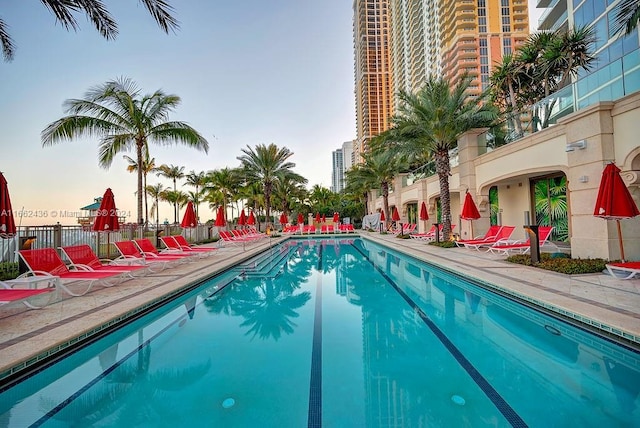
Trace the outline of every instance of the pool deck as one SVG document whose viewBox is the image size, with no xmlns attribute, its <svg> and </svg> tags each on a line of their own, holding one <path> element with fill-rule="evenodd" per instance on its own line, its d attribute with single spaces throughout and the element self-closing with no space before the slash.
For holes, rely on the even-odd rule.
<svg viewBox="0 0 640 428">
<path fill-rule="evenodd" d="M 88 294 L 80 297 L 71 297 L 59 291 L 58 300 L 39 310 L 30 310 L 20 303 L 13 303 L 0 307 L 0 386 L 12 374 L 45 358 L 56 350 L 73 345 L 78 338 L 93 334 L 108 325 L 144 307 L 160 301 L 168 295 L 174 294 L 265 250 L 287 238 L 275 238 L 245 245 L 223 247 L 210 256 L 174 266 L 159 272 L 128 280 L 113 287 L 94 286 Z M 604 274 L 566 275 L 505 262 L 504 256 L 464 249 L 447 249 L 431 246 L 422 241 L 407 239 L 403 240 L 390 235 L 363 232 L 361 236 L 447 269 L 472 277 L 489 287 L 494 287 L 532 303 L 624 338 L 640 350 L 640 279 L 622 280 Z M 70 287 L 80 291 L 83 286 L 79 284 Z"/>
</svg>

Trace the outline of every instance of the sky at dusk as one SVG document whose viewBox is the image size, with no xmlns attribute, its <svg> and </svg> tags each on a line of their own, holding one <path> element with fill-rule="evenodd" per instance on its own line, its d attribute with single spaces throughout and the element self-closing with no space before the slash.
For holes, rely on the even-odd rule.
<svg viewBox="0 0 640 428">
<path fill-rule="evenodd" d="M 142 5 L 134 1 L 106 2 L 118 24 L 120 33 L 115 41 L 106 41 L 83 16 L 78 15 L 79 32 L 66 31 L 40 2 L 0 0 L 0 16 L 8 26 L 17 50 L 13 62 L 0 62 L 0 85 L 2 96 L 0 103 L 0 168 L 8 182 L 14 210 L 23 210 L 24 217 L 16 217 L 16 224 L 29 225 L 61 223 L 74 225 L 73 213 L 103 194 L 107 187 L 112 188 L 118 209 L 131 214 L 127 221 L 136 222 L 136 175 L 126 172 L 127 162 L 119 155 L 109 170 L 98 168 L 97 141 L 88 139 L 64 142 L 52 147 L 42 148 L 40 133 L 50 123 L 64 116 L 62 103 L 69 98 L 82 98 L 89 88 L 120 77 L 131 78 L 145 95 L 159 89 L 180 96 L 182 103 L 168 119 L 186 121 L 209 141 L 210 149 L 208 155 L 183 146 L 162 147 L 150 145 L 150 153 L 157 163 L 178 165 L 197 172 L 237 166 L 241 148 L 272 143 L 293 151 L 294 170 L 309 180 L 309 187 L 316 184 L 331 187 L 331 152 L 355 137 L 355 111 L 353 67 L 352 0 L 273 0 L 211 1 L 189 0 L 171 1 L 181 27 L 176 34 L 164 34 Z M 170 204 L 160 202 L 160 220 L 173 219 Z M 168 180 L 150 174 L 148 184 L 172 185 Z M 535 1 L 530 1 L 531 21 L 537 23 L 538 11 L 533 10 Z M 214 217 L 209 210 L 201 209 L 201 221 Z M 185 185 L 182 190 L 194 190 Z"/>
</svg>

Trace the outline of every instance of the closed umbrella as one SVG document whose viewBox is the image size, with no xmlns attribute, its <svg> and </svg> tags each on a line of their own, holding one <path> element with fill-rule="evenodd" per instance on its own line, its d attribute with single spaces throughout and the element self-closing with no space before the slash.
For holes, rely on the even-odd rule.
<svg viewBox="0 0 640 428">
<path fill-rule="evenodd" d="M 463 206 L 461 216 L 462 219 L 470 221 L 471 239 L 473 239 L 473 228 L 472 221 L 481 217 L 481 216 L 470 193 L 467 191 L 465 196 L 465 200 Z"/>
<path fill-rule="evenodd" d="M 340 218 L 338 212 L 334 212 L 333 218 L 333 222 L 336 223 L 338 223 Z"/>
<path fill-rule="evenodd" d="M 189 201 L 186 208 L 183 218 L 181 222 L 181 228 L 195 228 L 197 225 L 197 221 L 194 206 L 192 201 Z"/>
<path fill-rule="evenodd" d="M 223 206 L 219 206 L 217 212 L 215 221 L 214 226 L 219 227 L 223 227 L 226 225 L 225 218 L 225 211 Z"/>
<path fill-rule="evenodd" d="M 249 217 L 247 221 L 247 224 L 250 225 L 255 225 L 256 223 L 256 219 L 253 211 L 250 211 Z"/>
<path fill-rule="evenodd" d="M 288 219 L 286 214 L 283 212 L 280 217 L 279 221 L 281 225 L 284 225 L 288 223 Z"/>
<path fill-rule="evenodd" d="M 109 255 L 110 249 L 110 232 L 117 231 L 119 230 L 119 219 L 113 193 L 111 189 L 107 188 L 102 199 L 93 224 L 92 230 L 98 232 L 106 233 L 107 237 L 107 256 Z"/>
<path fill-rule="evenodd" d="M 420 216 L 420 220 L 424 221 L 429 220 L 429 218 L 427 208 L 425 202 L 423 201 L 421 205 Z"/>
<path fill-rule="evenodd" d="M 92 230 L 98 232 L 110 232 L 119 230 L 119 223 L 118 215 L 112 190 L 108 187 L 103 197 L 93 225 Z"/>
<path fill-rule="evenodd" d="M 303 213 L 299 213 L 297 219 L 298 224 L 300 225 L 304 224 L 304 218 L 302 214 Z"/>
<path fill-rule="evenodd" d="M 380 221 L 384 222 L 386 220 L 384 210 L 381 210 L 380 213 Z"/>
<path fill-rule="evenodd" d="M 324 213 L 322 216 L 322 223 L 326 223 L 326 217 Z"/>
<path fill-rule="evenodd" d="M 603 172 L 594 211 L 594 216 L 610 220 L 616 220 L 620 251 L 621 255 L 621 260 L 625 263 L 625 257 L 620 222 L 620 220 L 634 217 L 640 215 L 640 212 L 623 180 L 620 175 L 620 169 L 612 162 L 606 166 Z"/>
<path fill-rule="evenodd" d="M 0 236 L 5 237 L 9 237 L 16 234 L 16 228 L 9 194 L 7 181 L 2 173 L 0 171 Z"/>
<path fill-rule="evenodd" d="M 246 217 L 244 209 L 242 209 L 238 221 L 238 225 L 243 226 L 247 223 L 247 217 Z"/>
<path fill-rule="evenodd" d="M 400 220 L 400 216 L 397 207 L 394 207 L 392 214 L 392 220 L 394 221 L 398 221 Z"/>
<path fill-rule="evenodd" d="M 317 213 L 315 217 L 315 222 L 319 223 L 321 222 L 321 218 L 319 213 Z"/>
</svg>

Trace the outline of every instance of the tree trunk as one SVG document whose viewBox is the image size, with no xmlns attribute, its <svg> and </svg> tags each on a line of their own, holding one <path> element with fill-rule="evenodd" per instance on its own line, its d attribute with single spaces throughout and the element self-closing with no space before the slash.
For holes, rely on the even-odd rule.
<svg viewBox="0 0 640 428">
<path fill-rule="evenodd" d="M 270 224 L 270 214 L 271 204 L 270 197 L 271 199 L 272 188 L 271 183 L 265 183 L 264 188 L 265 203 L 265 207 L 266 215 L 265 213 L 266 221 L 265 221 L 267 228 Z"/>
<path fill-rule="evenodd" d="M 145 230 L 148 230 L 149 222 L 148 198 L 147 191 L 146 192 L 147 185 L 147 173 L 145 172 L 143 176 L 144 201 L 145 219 Z"/>
<path fill-rule="evenodd" d="M 176 201 L 174 201 L 174 224 L 177 224 L 178 222 L 178 211 L 177 192 L 177 187 L 176 178 L 173 178 L 174 190 L 175 195 L 174 196 L 176 197 Z"/>
<path fill-rule="evenodd" d="M 382 184 L 381 182 L 383 201 L 383 205 L 384 213 L 386 221 L 390 221 L 391 219 L 390 215 L 389 214 L 389 205 L 388 200 L 389 190 L 389 186 L 388 182 L 383 182 Z"/>
<path fill-rule="evenodd" d="M 138 224 L 144 224 L 143 211 L 143 171 L 142 173 L 143 155 L 142 150 L 144 146 L 143 141 L 138 141 L 136 145 L 137 167 L 137 220 Z"/>
<path fill-rule="evenodd" d="M 438 151 L 435 153 L 436 167 L 436 172 L 439 179 L 441 208 L 442 212 L 442 222 L 443 226 L 442 233 L 442 240 L 447 240 L 450 238 L 451 230 L 451 210 L 450 205 L 449 182 L 450 166 L 448 149 L 443 151 Z"/>
<path fill-rule="evenodd" d="M 520 138 L 523 134 L 522 124 L 521 122 L 520 115 L 519 111 L 517 107 L 516 96 L 515 91 L 513 87 L 513 82 L 510 81 L 508 86 L 509 88 L 509 96 L 512 109 L 512 117 L 515 126 L 515 130 Z"/>
</svg>

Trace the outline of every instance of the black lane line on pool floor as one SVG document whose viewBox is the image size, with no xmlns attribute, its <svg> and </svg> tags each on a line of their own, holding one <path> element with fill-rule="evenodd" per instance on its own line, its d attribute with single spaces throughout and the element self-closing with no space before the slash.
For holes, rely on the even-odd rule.
<svg viewBox="0 0 640 428">
<path fill-rule="evenodd" d="M 370 258 L 356 246 L 352 246 L 370 263 L 410 306 L 420 317 L 427 326 L 435 335 L 480 388 L 494 404 L 512 426 L 520 428 L 529 426 L 526 423 L 508 403 L 502 397 L 453 343 L 448 338 L 439 328 L 415 303 L 389 276 L 370 260 Z"/>
<path fill-rule="evenodd" d="M 97 384 L 118 368 L 135 356 L 155 340 L 160 337 L 173 326 L 190 316 L 187 314 L 181 316 L 166 326 L 156 333 L 150 338 L 146 340 L 116 362 L 111 366 L 95 377 L 90 381 L 50 410 L 38 420 L 28 427 L 33 428 L 40 427 L 59 412 L 69 405 L 92 387 Z M 213 296 L 237 279 L 237 276 L 214 291 L 208 298 Z M 203 299 L 200 305 L 207 299 Z"/>
<path fill-rule="evenodd" d="M 318 264 L 317 268 L 319 275 L 319 280 L 316 289 L 316 295 L 315 308 L 311 363 L 310 388 L 308 416 L 308 428 L 320 428 L 322 425 L 322 284 L 321 280 L 322 264 L 322 245 L 319 245 L 318 260 Z"/>
</svg>

